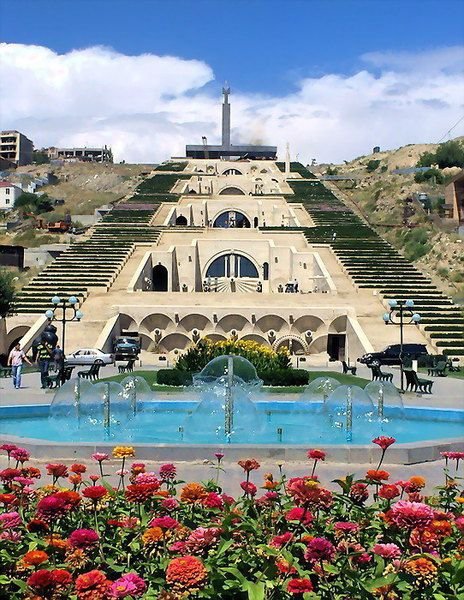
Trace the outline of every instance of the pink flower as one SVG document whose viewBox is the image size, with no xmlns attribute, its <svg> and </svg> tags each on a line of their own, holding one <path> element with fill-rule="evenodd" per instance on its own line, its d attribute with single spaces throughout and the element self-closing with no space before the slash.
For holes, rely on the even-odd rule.
<svg viewBox="0 0 464 600">
<path fill-rule="evenodd" d="M 0 514 L 0 526 L 5 529 L 12 529 L 17 527 L 21 525 L 22 521 L 21 517 L 17 511 L 12 512 Z"/>
<path fill-rule="evenodd" d="M 375 444 L 376 444 L 384 451 L 390 446 L 396 442 L 396 438 L 384 436 L 380 436 L 376 438 L 371 441 Z"/>
<path fill-rule="evenodd" d="M 121 477 L 123 477 L 129 474 L 129 470 L 125 469 L 120 469 L 116 471 L 115 474 Z"/>
<path fill-rule="evenodd" d="M 372 549 L 373 553 L 386 559 L 395 559 L 401 557 L 401 550 L 396 544 L 392 543 L 379 543 L 374 545 Z"/>
<path fill-rule="evenodd" d="M 160 476 L 163 481 L 167 481 L 175 479 L 177 472 L 175 465 L 171 463 L 167 463 L 160 466 L 159 473 Z"/>
<path fill-rule="evenodd" d="M 176 529 L 180 525 L 178 521 L 169 516 L 165 516 L 161 517 L 157 517 L 153 519 L 149 522 L 149 527 L 160 527 L 167 530 L 172 529 Z"/>
<path fill-rule="evenodd" d="M 14 480 L 15 482 L 24 487 L 27 486 L 33 485 L 34 484 L 34 480 L 30 478 L 26 477 L 23 477 L 19 476 L 21 477 L 15 477 Z"/>
<path fill-rule="evenodd" d="M 326 453 L 323 451 L 319 449 L 310 449 L 307 453 L 307 455 L 309 459 L 318 460 L 324 461 L 326 457 Z"/>
<path fill-rule="evenodd" d="M 221 452 L 217 452 L 216 454 L 215 452 L 215 456 L 218 461 L 218 462 L 222 462 L 221 461 L 224 456 L 225 455 Z"/>
<path fill-rule="evenodd" d="M 165 510 L 172 511 L 177 509 L 179 505 L 179 503 L 175 498 L 169 497 L 171 498 L 166 498 L 161 501 L 161 505 Z"/>
<path fill-rule="evenodd" d="M 434 517 L 434 513 L 431 507 L 425 504 L 416 502 L 411 502 L 400 500 L 393 505 L 387 515 L 392 522 L 399 527 L 410 528 L 419 528 L 424 527 L 432 521 Z"/>
<path fill-rule="evenodd" d="M 191 532 L 185 543 L 185 546 L 188 551 L 195 554 L 203 551 L 204 549 L 209 548 L 218 542 L 221 534 L 221 528 L 213 527 L 207 528 L 199 527 Z"/>
<path fill-rule="evenodd" d="M 100 478 L 101 477 L 97 475 L 93 475 L 93 474 L 89 476 L 89 479 L 95 484 Z"/>
<path fill-rule="evenodd" d="M 334 525 L 334 529 L 341 532 L 352 533 L 356 532 L 359 530 L 359 526 L 357 523 L 351 522 L 336 522 Z"/>
<path fill-rule="evenodd" d="M 458 461 L 462 459 L 464 459 L 464 452 L 454 451 L 449 451 L 445 452 L 441 452 L 441 456 L 443 456 L 448 462 L 448 459 L 453 459 Z"/>
<path fill-rule="evenodd" d="M 13 444 L 3 444 L 1 445 L 0 446 L 0 450 L 7 452 L 7 454 L 9 457 L 12 451 L 17 449 L 17 446 Z"/>
<path fill-rule="evenodd" d="M 280 549 L 281 548 L 293 540 L 293 534 L 290 532 L 286 532 L 280 535 L 276 535 L 271 539 L 270 544 L 272 546 Z"/>
<path fill-rule="evenodd" d="M 316 563 L 322 560 L 330 561 L 334 557 L 335 553 L 335 548 L 331 542 L 325 538 L 315 537 L 308 544 L 307 549 L 304 555 L 305 561 L 312 563 Z"/>
<path fill-rule="evenodd" d="M 285 517 L 287 521 L 298 521 L 302 523 L 307 526 L 311 524 L 313 520 L 313 516 L 310 511 L 306 510 L 301 507 L 295 507 L 285 512 Z"/>
<path fill-rule="evenodd" d="M 11 530 L 8 530 L 0 532 L 0 540 L 13 542 L 14 543 L 18 543 L 21 539 L 22 537 L 22 533 L 18 531 Z"/>
<path fill-rule="evenodd" d="M 71 533 L 68 539 L 70 545 L 76 548 L 87 548 L 95 545 L 99 540 L 99 536 L 94 530 L 88 529 L 77 529 Z"/>
<path fill-rule="evenodd" d="M 233 497 L 227 494 L 223 493 L 222 492 L 221 497 L 226 505 L 232 505 L 235 501 Z"/>
<path fill-rule="evenodd" d="M 98 453 L 93 453 L 91 456 L 91 458 L 100 463 L 104 461 L 109 460 L 109 454 L 104 453 L 100 453 L 96 452 Z"/>
<path fill-rule="evenodd" d="M 30 454 L 26 449 L 18 447 L 15 448 L 15 449 L 11 451 L 11 457 L 22 464 L 23 463 L 29 460 L 30 456 Z"/>
<path fill-rule="evenodd" d="M 140 473 L 136 475 L 135 482 L 137 484 L 154 484 L 158 485 L 158 488 L 160 486 L 160 482 L 158 477 L 157 476 L 154 472 L 147 472 L 145 473 Z"/>
<path fill-rule="evenodd" d="M 455 519 L 455 524 L 459 531 L 464 532 L 464 516 L 460 516 Z"/>
<path fill-rule="evenodd" d="M 147 585 L 143 579 L 134 573 L 128 573 L 116 580 L 110 587 L 110 597 L 117 598 L 124 598 L 128 596 L 135 597 L 141 596 L 147 590 Z"/>
<path fill-rule="evenodd" d="M 210 508 L 215 508 L 222 509 L 224 505 L 224 501 L 222 497 L 218 494 L 215 492 L 210 492 L 202 501 L 202 503 L 205 507 Z"/>
</svg>

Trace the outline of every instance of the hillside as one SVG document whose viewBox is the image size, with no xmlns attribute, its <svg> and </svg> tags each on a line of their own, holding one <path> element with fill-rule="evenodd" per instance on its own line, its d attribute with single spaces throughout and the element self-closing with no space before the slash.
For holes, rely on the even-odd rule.
<svg viewBox="0 0 464 600">
<path fill-rule="evenodd" d="M 464 240 L 454 233 L 452 225 L 444 216 L 442 207 L 444 203 L 445 186 L 460 169 L 456 168 L 443 169 L 444 183 L 437 183 L 431 180 L 421 183 L 415 183 L 413 174 L 393 174 L 393 170 L 415 167 L 422 153 L 437 150 L 438 144 L 418 144 L 360 157 L 340 165 L 320 165 L 317 170 L 318 174 L 331 173 L 353 177 L 355 181 L 332 181 L 328 185 L 349 200 L 372 226 L 407 258 L 415 263 L 423 272 L 431 277 L 436 285 L 459 302 L 464 303 Z M 430 199 L 430 209 L 426 210 L 413 195 L 426 192 Z"/>
</svg>

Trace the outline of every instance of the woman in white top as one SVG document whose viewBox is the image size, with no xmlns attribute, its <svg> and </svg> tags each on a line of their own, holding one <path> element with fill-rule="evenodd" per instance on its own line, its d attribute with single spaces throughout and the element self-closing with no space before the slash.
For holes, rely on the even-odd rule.
<svg viewBox="0 0 464 600">
<path fill-rule="evenodd" d="M 24 360 L 30 365 L 32 364 L 26 356 L 24 352 L 21 348 L 18 342 L 10 353 L 8 360 L 8 365 L 12 367 L 12 372 L 13 382 L 15 389 L 19 389 L 21 386 L 21 373 Z"/>
</svg>

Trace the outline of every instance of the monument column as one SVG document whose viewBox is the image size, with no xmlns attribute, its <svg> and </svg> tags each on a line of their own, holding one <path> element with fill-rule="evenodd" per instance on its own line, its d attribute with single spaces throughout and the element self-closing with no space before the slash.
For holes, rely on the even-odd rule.
<svg viewBox="0 0 464 600">
<path fill-rule="evenodd" d="M 223 98 L 224 96 L 222 107 L 222 147 L 230 147 L 230 105 L 228 100 L 230 92 L 230 88 L 227 84 L 222 88 Z"/>
</svg>

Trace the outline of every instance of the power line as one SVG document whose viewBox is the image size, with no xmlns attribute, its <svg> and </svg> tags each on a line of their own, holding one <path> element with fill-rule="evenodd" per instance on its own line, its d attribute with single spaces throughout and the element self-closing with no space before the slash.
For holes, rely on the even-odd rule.
<svg viewBox="0 0 464 600">
<path fill-rule="evenodd" d="M 446 137 L 451 133 L 451 131 L 464 120 L 464 114 L 451 128 L 447 131 L 437 143 L 439 143 Z"/>
</svg>

